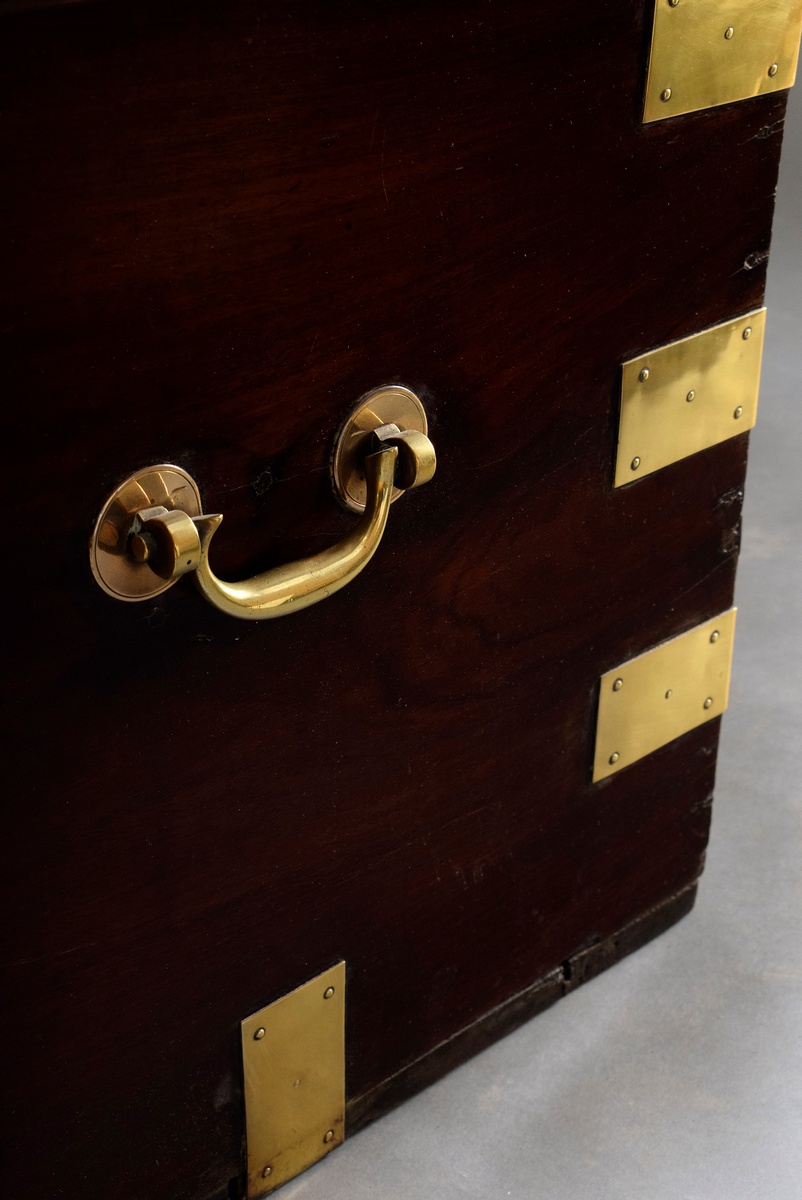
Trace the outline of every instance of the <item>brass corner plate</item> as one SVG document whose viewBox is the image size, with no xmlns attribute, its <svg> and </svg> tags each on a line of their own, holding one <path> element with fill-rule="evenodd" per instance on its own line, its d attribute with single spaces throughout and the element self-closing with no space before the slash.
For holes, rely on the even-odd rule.
<svg viewBox="0 0 802 1200">
<path fill-rule="evenodd" d="M 344 1140 L 345 1103 L 344 1030 L 345 996 L 345 962 L 340 963 L 241 1022 L 247 1147 L 247 1198 L 253 1200 L 268 1194 L 319 1160 Z"/>
<path fill-rule="evenodd" d="M 647 123 L 788 88 L 795 82 L 802 25 L 802 0 L 655 0 L 653 29 L 643 119 Z"/>
<path fill-rule="evenodd" d="M 622 364 L 621 403 L 614 487 L 630 484 L 666 466 L 753 428 L 756 419 L 766 315 L 765 307 L 634 358 Z"/>
<path fill-rule="evenodd" d="M 607 672 L 601 679 L 593 774 L 594 783 L 612 775 L 700 725 L 722 714 L 727 709 L 736 614 L 734 608 L 681 635 L 661 644 Z"/>
</svg>

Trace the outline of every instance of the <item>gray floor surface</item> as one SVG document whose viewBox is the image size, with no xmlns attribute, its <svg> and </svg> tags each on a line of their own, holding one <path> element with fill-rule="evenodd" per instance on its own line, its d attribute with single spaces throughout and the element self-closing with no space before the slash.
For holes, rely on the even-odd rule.
<svg viewBox="0 0 802 1200">
<path fill-rule="evenodd" d="M 546 1200 L 798 1200 L 802 1195 L 802 603 L 802 83 L 791 95 L 768 282 L 769 319 L 758 425 L 752 436 L 737 597 L 739 615 L 730 710 L 724 719 L 710 850 L 696 908 L 680 925 L 363 1132 L 280 1193 L 285 1200 L 503 1200 L 507 1197 Z"/>
</svg>

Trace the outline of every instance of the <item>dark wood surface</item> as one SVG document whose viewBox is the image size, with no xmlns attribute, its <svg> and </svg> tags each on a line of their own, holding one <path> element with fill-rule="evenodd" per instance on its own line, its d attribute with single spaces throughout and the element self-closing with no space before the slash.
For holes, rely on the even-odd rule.
<svg viewBox="0 0 802 1200">
<path fill-rule="evenodd" d="M 3 1133 L 9 1195 L 39 1200 L 100 1194 L 203 1200 L 240 1175 L 242 1128 L 237 1035 L 239 1019 L 344 957 L 349 965 L 348 1092 L 352 1105 L 456 1033 L 695 882 L 707 839 L 719 722 L 711 722 L 598 786 L 590 783 L 597 678 L 617 663 L 731 604 L 747 443 L 741 436 L 618 491 L 612 489 L 620 361 L 758 305 L 762 298 L 785 99 L 783 93 L 643 128 L 639 118 L 649 34 L 643 4 L 402 2 L 385 11 L 374 4 L 82 5 L 3 18 L 2 226 L 7 250 L 2 315 L 6 438 L 4 556 L 11 585 L 5 672 L 11 787 L 4 808 L 4 995 L 12 1050 Z M 122 605 L 101 594 L 88 571 L 87 538 L 106 492 L 136 467 L 174 460 L 199 478 L 207 509 L 225 512 L 214 566 L 234 576 L 332 544 L 352 520 L 333 503 L 326 470 L 331 440 L 344 414 L 364 390 L 396 380 L 424 396 L 441 464 L 434 482 L 395 506 L 385 543 L 363 577 L 325 604 L 275 624 L 236 623 L 207 608 L 186 580 L 152 604 Z"/>
<path fill-rule="evenodd" d="M 466 1027 L 461 1028 L 427 1054 L 408 1064 L 399 1072 L 350 1102 L 347 1109 L 347 1126 L 351 1134 L 381 1116 L 402 1101 L 441 1078 L 458 1065 L 514 1030 L 561 998 L 636 950 L 680 920 L 692 910 L 698 886 L 694 883 L 650 909 L 622 929 L 604 939 L 595 940 L 521 992 L 516 993 Z"/>
</svg>

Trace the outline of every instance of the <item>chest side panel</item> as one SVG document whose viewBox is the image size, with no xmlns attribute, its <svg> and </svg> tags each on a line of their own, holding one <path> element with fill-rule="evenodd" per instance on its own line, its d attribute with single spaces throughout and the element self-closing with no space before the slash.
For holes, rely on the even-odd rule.
<svg viewBox="0 0 802 1200">
<path fill-rule="evenodd" d="M 778 94 L 646 127 L 640 122 L 649 34 L 643 4 L 443 3 L 392 6 L 235 3 L 213 17 L 184 7 L 92 6 L 6 17 L 4 159 L 13 184 L 0 199 L 10 252 L 3 323 L 14 455 L 7 469 L 6 558 L 30 587 L 7 651 L 18 787 L 6 815 L 10 1019 L 19 1042 L 9 1160 L 34 1197 L 97 1192 L 112 1177 L 132 1194 L 197 1199 L 240 1172 L 242 1122 L 236 1047 L 239 1020 L 341 959 L 349 964 L 347 1093 L 355 1100 L 515 993 L 696 880 L 706 843 L 719 723 L 705 725 L 599 785 L 591 782 L 597 679 L 611 667 L 731 605 L 747 438 L 738 436 L 618 491 L 613 488 L 620 362 L 757 306 L 762 298 L 785 96 Z M 332 544 L 352 522 L 331 500 L 327 454 L 340 419 L 363 392 L 395 380 L 424 396 L 440 461 L 435 481 L 396 508 L 380 554 L 348 591 L 286 622 L 240 625 L 205 607 L 186 581 L 149 605 L 116 605 L 91 581 L 85 545 L 102 498 L 119 479 L 148 462 L 179 462 L 202 482 L 206 510 L 226 513 L 215 566 L 234 577 Z M 32 1151 L 32 1111 L 55 1130 L 46 1163 Z"/>
</svg>

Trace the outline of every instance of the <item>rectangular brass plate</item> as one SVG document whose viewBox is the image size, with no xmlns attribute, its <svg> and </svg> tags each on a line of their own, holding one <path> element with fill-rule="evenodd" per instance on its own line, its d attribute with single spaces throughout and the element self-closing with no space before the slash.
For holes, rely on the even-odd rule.
<svg viewBox="0 0 802 1200">
<path fill-rule="evenodd" d="M 709 621 L 658 646 L 606 673 L 601 679 L 593 777 L 594 781 L 604 779 L 707 721 L 722 714 L 727 708 L 736 612 L 734 608 Z"/>
<path fill-rule="evenodd" d="M 635 481 L 665 466 L 752 428 L 756 421 L 766 310 L 761 309 L 624 362 L 622 369 L 620 425 L 615 472 L 615 488 Z"/>
<path fill-rule="evenodd" d="M 344 1054 L 345 962 L 342 962 L 241 1022 L 245 1098 L 249 1200 L 264 1196 L 313 1164 L 344 1140 L 345 1097 Z"/>
<path fill-rule="evenodd" d="M 802 19 L 802 0 L 676 0 L 655 0 L 653 32 L 644 108 L 644 122 L 650 122 L 792 87 L 797 67 Z"/>
</svg>

